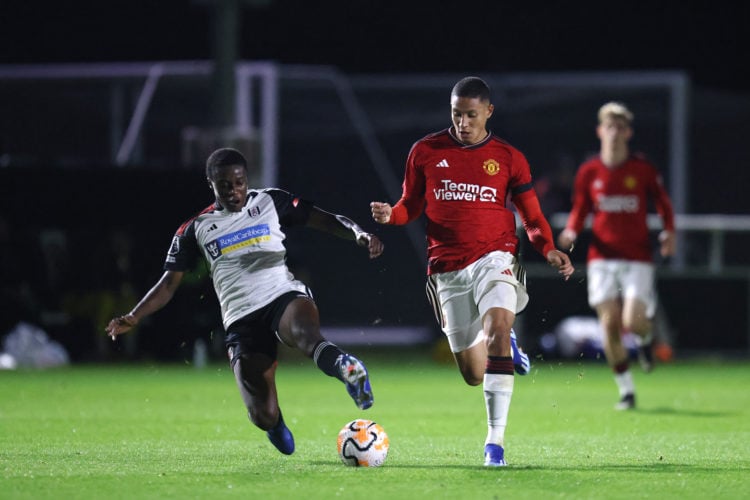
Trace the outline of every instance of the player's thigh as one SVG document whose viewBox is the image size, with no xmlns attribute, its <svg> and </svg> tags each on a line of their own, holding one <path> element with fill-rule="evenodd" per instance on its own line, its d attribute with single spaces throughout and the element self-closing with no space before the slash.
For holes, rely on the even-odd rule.
<svg viewBox="0 0 750 500">
<path fill-rule="evenodd" d="M 525 271 L 516 257 L 508 252 L 494 251 L 484 256 L 468 268 L 472 276 L 473 296 L 479 310 L 480 317 L 484 317 L 491 308 L 501 308 L 509 311 L 514 315 L 523 311 L 529 302 L 528 294 L 525 283 Z"/>
<path fill-rule="evenodd" d="M 655 268 L 653 264 L 642 262 L 631 262 L 623 273 L 621 278 L 622 284 L 622 294 L 625 306 L 623 312 L 625 321 L 631 324 L 635 325 L 641 322 L 643 318 L 649 319 L 653 317 L 656 310 L 657 300 L 654 283 L 655 277 Z"/>
<path fill-rule="evenodd" d="M 320 321 L 318 308 L 312 298 L 305 296 L 299 296 L 288 302 L 281 316 L 278 325 L 277 334 L 280 340 L 285 344 L 299 349 L 308 356 L 312 355 L 315 345 L 323 339 L 320 329 Z"/>
<path fill-rule="evenodd" d="M 518 298 L 519 292 L 519 288 L 517 284 L 506 281 L 498 280 L 492 282 L 482 290 L 482 294 L 478 306 L 482 320 L 486 332 L 489 332 L 488 327 L 494 330 L 500 329 L 509 332 L 513 324 L 519 302 Z M 521 292 L 526 296 L 525 287 Z M 528 301 L 528 297 L 524 300 Z"/>
<path fill-rule="evenodd" d="M 598 311 L 600 305 L 613 300 L 619 300 L 621 293 L 621 285 L 619 278 L 623 264 L 623 262 L 608 260 L 595 260 L 587 264 L 587 284 L 588 300 L 590 307 Z"/>
<path fill-rule="evenodd" d="M 618 298 L 613 298 L 602 301 L 595 306 L 595 310 L 600 323 L 604 331 L 605 337 L 614 337 L 615 339 L 619 339 L 621 333 L 622 317 L 622 301 Z"/>
<path fill-rule="evenodd" d="M 246 405 L 251 411 L 273 410 L 277 405 L 277 397 L 275 379 L 275 375 L 277 363 L 266 354 L 255 352 L 243 352 L 232 366 L 235 378 L 242 398 Z"/>
<path fill-rule="evenodd" d="M 258 311 L 247 316 L 229 326 L 226 335 L 226 345 L 230 363 L 232 370 L 243 398 L 247 404 L 258 399 L 265 401 L 271 398 L 275 398 L 275 373 L 278 350 L 278 341 L 268 323 L 263 316 L 263 311 Z"/>
<path fill-rule="evenodd" d="M 455 272 L 440 273 L 429 276 L 426 288 L 428 298 L 438 322 L 449 343 L 452 353 L 458 353 L 470 348 L 483 341 L 483 335 L 479 311 L 474 299 L 472 287 L 467 273 L 463 270 Z"/>
<path fill-rule="evenodd" d="M 650 309 L 649 305 L 639 298 L 626 298 L 623 302 L 623 309 L 622 320 L 624 329 L 633 333 L 642 334 L 651 330 L 654 307 Z"/>
</svg>

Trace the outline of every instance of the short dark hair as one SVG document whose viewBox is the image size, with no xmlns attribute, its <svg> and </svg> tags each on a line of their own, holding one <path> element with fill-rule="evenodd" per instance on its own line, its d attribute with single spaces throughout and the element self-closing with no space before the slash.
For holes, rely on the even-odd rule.
<svg viewBox="0 0 750 500">
<path fill-rule="evenodd" d="M 471 98 L 478 98 L 483 101 L 490 102 L 490 89 L 488 84 L 480 78 L 475 76 L 468 76 L 458 81 L 454 86 L 451 93 L 452 96 Z"/>
<path fill-rule="evenodd" d="M 235 166 L 240 165 L 247 171 L 247 162 L 243 154 L 237 150 L 232 148 L 222 148 L 213 152 L 208 158 L 206 162 L 206 177 L 212 180 L 215 170 L 222 167 Z"/>
</svg>

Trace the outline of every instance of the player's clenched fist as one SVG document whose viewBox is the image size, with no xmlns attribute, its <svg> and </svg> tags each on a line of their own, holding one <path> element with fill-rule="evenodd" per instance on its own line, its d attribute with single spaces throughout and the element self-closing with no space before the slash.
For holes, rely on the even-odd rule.
<svg viewBox="0 0 750 500">
<path fill-rule="evenodd" d="M 376 202 L 372 201 L 370 205 L 373 219 L 378 223 L 385 224 L 389 222 L 391 215 L 392 211 L 392 207 L 388 203 L 380 202 Z"/>
</svg>

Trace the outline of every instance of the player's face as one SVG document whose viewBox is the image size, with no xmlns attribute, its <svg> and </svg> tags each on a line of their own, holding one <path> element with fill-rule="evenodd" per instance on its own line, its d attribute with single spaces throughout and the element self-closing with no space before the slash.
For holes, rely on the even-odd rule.
<svg viewBox="0 0 750 500">
<path fill-rule="evenodd" d="M 632 136 L 632 129 L 627 121 L 621 118 L 605 118 L 597 128 L 597 134 L 604 148 L 617 148 L 625 146 Z"/>
<path fill-rule="evenodd" d="M 209 179 L 209 183 L 214 192 L 217 201 L 227 210 L 233 212 L 237 212 L 241 211 L 245 204 L 247 197 L 247 192 L 248 184 L 246 171 L 242 166 L 236 165 L 216 168 L 213 174 L 213 178 Z"/>
<path fill-rule="evenodd" d="M 478 143 L 487 136 L 486 124 L 493 112 L 494 106 L 487 101 L 483 101 L 478 98 L 460 97 L 453 95 L 451 97 L 451 104 L 452 120 L 455 132 L 461 142 L 469 145 Z"/>
</svg>

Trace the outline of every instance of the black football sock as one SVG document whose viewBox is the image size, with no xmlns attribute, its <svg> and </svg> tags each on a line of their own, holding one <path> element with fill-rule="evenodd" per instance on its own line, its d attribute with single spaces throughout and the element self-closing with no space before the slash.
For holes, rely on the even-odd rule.
<svg viewBox="0 0 750 500">
<path fill-rule="evenodd" d="M 345 354 L 336 345 L 326 340 L 325 340 L 318 343 L 314 349 L 313 358 L 319 369 L 329 376 L 337 378 L 341 381 L 341 375 L 336 365 L 336 361 L 340 355 Z"/>
</svg>

